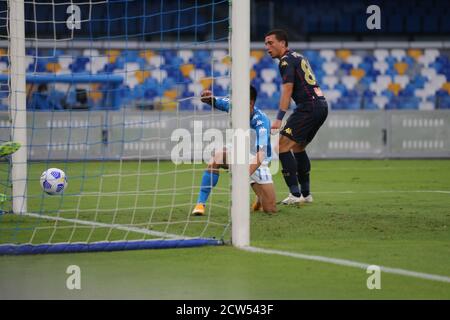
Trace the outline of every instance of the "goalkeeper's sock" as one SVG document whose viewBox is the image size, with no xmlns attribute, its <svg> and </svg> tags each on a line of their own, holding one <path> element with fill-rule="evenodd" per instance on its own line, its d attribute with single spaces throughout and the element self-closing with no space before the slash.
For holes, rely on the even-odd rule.
<svg viewBox="0 0 450 320">
<path fill-rule="evenodd" d="M 298 181 L 300 185 L 301 189 L 301 193 L 303 197 L 307 197 L 310 193 L 310 175 L 311 165 L 310 160 L 305 150 L 304 152 L 294 153 L 295 158 L 297 162 L 297 173 Z"/>
<path fill-rule="evenodd" d="M 296 197 L 300 197 L 300 191 L 298 183 L 297 172 L 297 166 L 296 161 L 291 152 L 279 153 L 279 158 L 281 162 L 283 170 L 282 171 L 284 179 L 288 187 L 289 187 L 290 193 Z"/>
<path fill-rule="evenodd" d="M 212 172 L 208 171 L 204 171 L 201 184 L 200 191 L 198 197 L 197 203 L 200 203 L 205 204 L 209 196 L 212 189 L 212 188 L 216 186 L 219 179 L 219 173 Z"/>
</svg>

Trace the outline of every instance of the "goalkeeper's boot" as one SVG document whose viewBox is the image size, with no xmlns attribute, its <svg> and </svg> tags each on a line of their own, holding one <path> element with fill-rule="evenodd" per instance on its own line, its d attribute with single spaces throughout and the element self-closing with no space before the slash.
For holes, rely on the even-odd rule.
<svg viewBox="0 0 450 320">
<path fill-rule="evenodd" d="M 311 203 L 313 202 L 313 198 L 311 194 L 309 194 L 309 195 L 305 197 L 302 195 L 300 198 L 300 202 L 303 203 Z"/>
<path fill-rule="evenodd" d="M 256 197 L 256 199 L 254 203 L 252 204 L 252 208 L 253 212 L 261 211 L 262 207 L 262 205 L 258 197 Z"/>
<path fill-rule="evenodd" d="M 288 197 L 281 201 L 281 204 L 287 205 L 291 205 L 300 204 L 301 202 L 301 197 L 297 197 L 289 193 Z"/>
<path fill-rule="evenodd" d="M 195 207 L 193 211 L 192 212 L 193 215 L 201 216 L 204 215 L 205 211 L 205 205 L 201 203 L 198 203 Z"/>
<path fill-rule="evenodd" d="M 21 146 L 21 144 L 17 142 L 9 141 L 0 145 L 0 157 L 4 157 L 12 154 L 18 150 Z"/>
</svg>

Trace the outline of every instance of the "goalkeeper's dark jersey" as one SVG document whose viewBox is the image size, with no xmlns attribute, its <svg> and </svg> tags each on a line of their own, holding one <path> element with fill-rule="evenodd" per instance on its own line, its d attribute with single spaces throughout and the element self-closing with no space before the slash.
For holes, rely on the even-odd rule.
<svg viewBox="0 0 450 320">
<path fill-rule="evenodd" d="M 318 84 L 307 59 L 297 52 L 291 51 L 287 51 L 284 56 L 280 60 L 279 65 L 279 69 L 283 84 L 288 83 L 293 83 L 293 89 L 292 98 L 297 105 L 299 106 L 304 103 L 313 101 L 319 98 L 324 99 L 323 95 L 320 90 Z"/>
</svg>

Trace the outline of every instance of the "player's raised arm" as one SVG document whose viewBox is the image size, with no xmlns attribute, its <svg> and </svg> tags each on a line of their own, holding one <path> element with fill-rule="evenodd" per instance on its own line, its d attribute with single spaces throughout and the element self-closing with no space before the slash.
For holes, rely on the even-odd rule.
<svg viewBox="0 0 450 320">
<path fill-rule="evenodd" d="M 203 90 L 201 94 L 201 101 L 204 103 L 208 104 L 214 108 L 222 111 L 229 112 L 229 99 L 227 98 L 215 98 L 210 90 Z"/>
</svg>

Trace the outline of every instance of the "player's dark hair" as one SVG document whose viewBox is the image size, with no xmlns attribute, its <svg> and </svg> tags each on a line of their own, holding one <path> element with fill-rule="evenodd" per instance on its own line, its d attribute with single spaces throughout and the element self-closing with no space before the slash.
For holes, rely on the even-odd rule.
<svg viewBox="0 0 450 320">
<path fill-rule="evenodd" d="M 271 35 L 275 35 L 275 38 L 279 41 L 285 41 L 286 48 L 287 46 L 288 48 L 288 36 L 286 32 L 284 30 L 280 29 L 274 29 L 270 31 L 264 36 L 266 37 Z"/>
<path fill-rule="evenodd" d="M 250 100 L 252 101 L 256 101 L 257 95 L 257 91 L 251 84 L 250 87 Z"/>
</svg>

